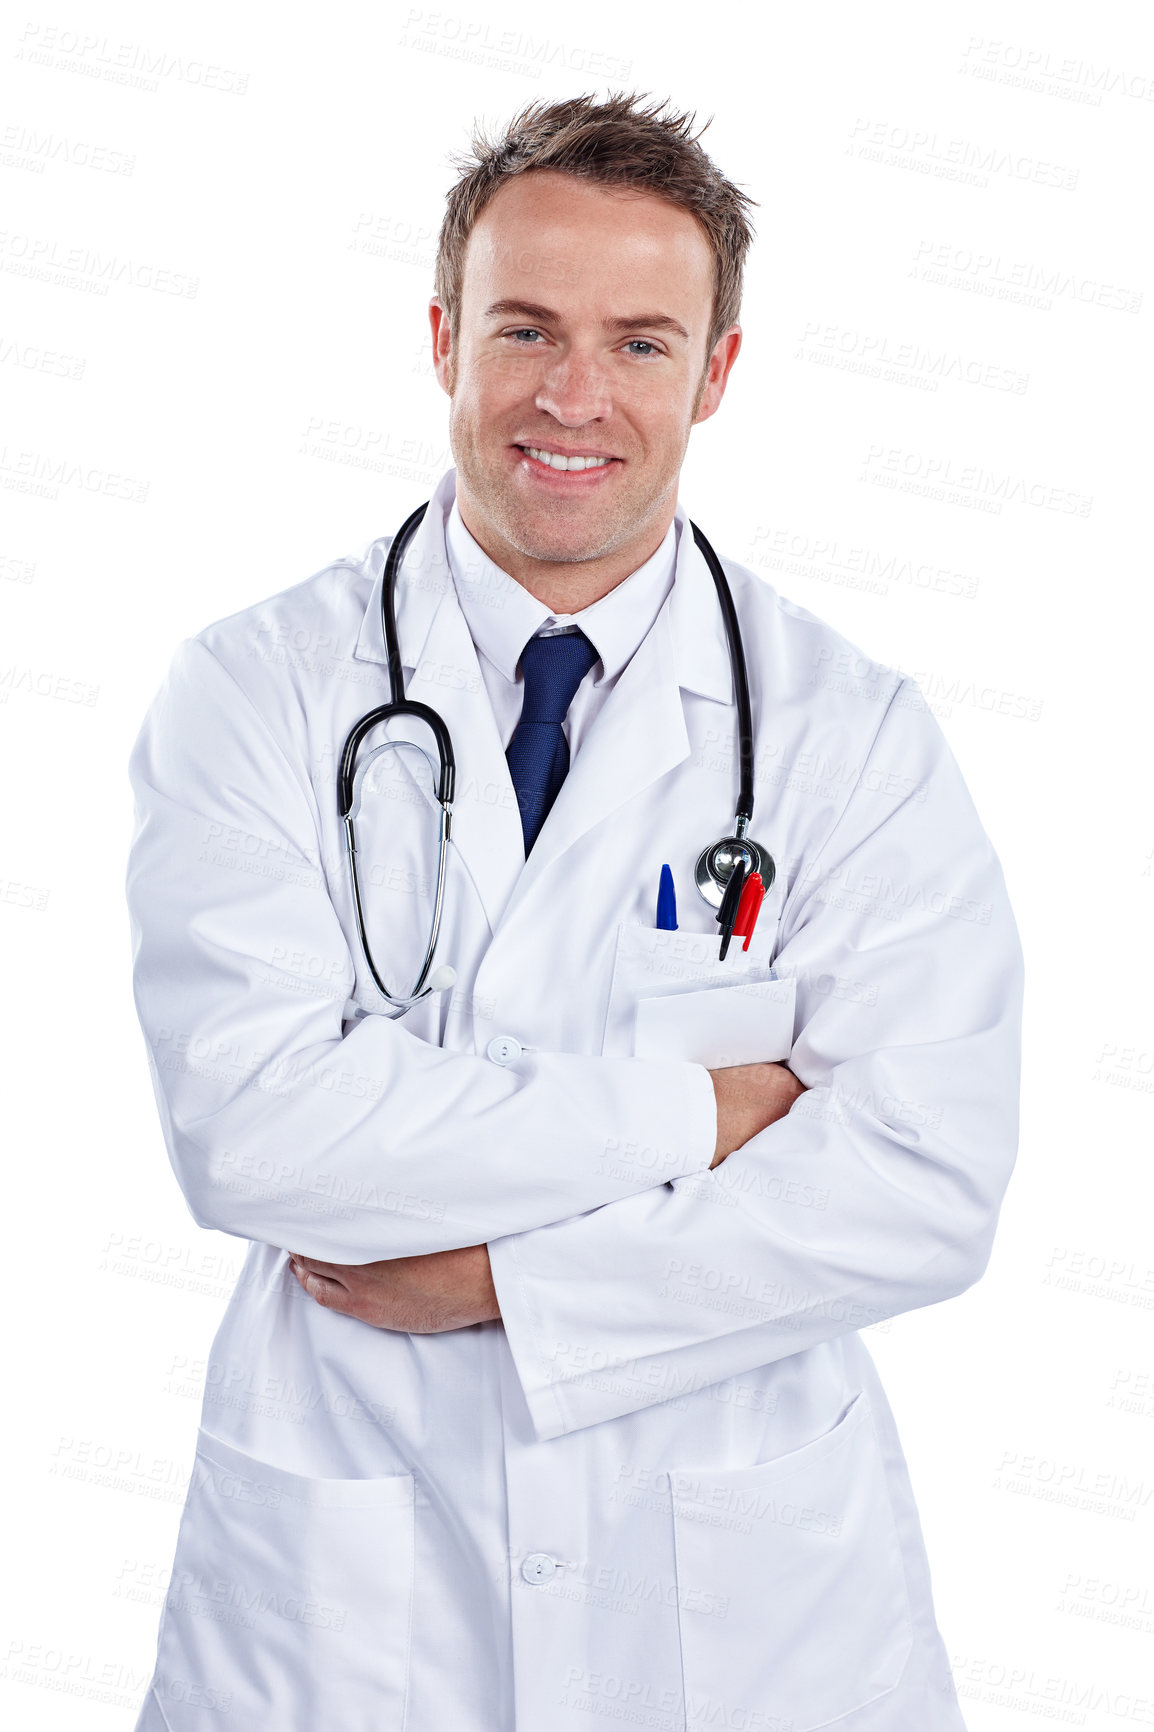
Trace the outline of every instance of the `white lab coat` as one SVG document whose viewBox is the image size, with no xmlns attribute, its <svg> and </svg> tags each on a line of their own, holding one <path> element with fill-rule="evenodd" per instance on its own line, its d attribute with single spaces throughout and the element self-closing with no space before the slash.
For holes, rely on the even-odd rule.
<svg viewBox="0 0 1154 1732">
<path fill-rule="evenodd" d="M 647 1727 L 787 1732 L 960 1732 L 963 1724 L 935 1616 L 919 1523 L 895 1424 L 859 1329 L 960 1293 L 983 1273 L 1016 1148 L 1021 957 L 1001 870 L 938 725 L 912 681 L 875 663 L 755 574 L 725 559 L 750 668 L 756 741 L 755 834 L 778 861 L 753 943 L 718 962 L 715 915 L 692 887 L 698 851 L 731 828 L 737 785 L 731 675 L 714 584 L 682 511 L 674 590 L 589 731 L 527 863 L 507 764 L 445 558 L 442 510 L 456 482 L 449 470 L 405 558 L 397 609 L 408 696 L 440 710 L 456 744 L 457 796 L 441 950 L 458 984 L 397 1021 L 384 1016 L 359 951 L 335 795 L 335 760 L 351 723 L 389 696 L 379 609 L 387 538 L 182 643 L 131 758 L 138 819 L 128 873 L 137 1001 L 170 1158 L 196 1222 L 253 1241 L 208 1364 L 202 1427 L 141 1732 L 232 1726 L 259 1732 L 586 1732 L 599 1716 Z M 286 1251 L 352 1263 L 487 1242 L 503 1320 L 429 1336 L 378 1330 L 313 1303 L 287 1270 Z M 360 837 L 374 954 L 399 978 L 423 952 L 436 822 L 419 780 L 394 754 Z M 716 1113 L 705 1065 L 750 1056 L 787 1059 L 808 1090 L 791 1112 L 710 1171 Z M 679 930 L 654 929 L 662 863 L 677 879 Z"/>
</svg>

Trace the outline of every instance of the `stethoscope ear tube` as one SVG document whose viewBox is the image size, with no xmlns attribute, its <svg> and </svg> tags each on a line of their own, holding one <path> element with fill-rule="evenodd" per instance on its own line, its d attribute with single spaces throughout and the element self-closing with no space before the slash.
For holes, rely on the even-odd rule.
<svg viewBox="0 0 1154 1732">
<path fill-rule="evenodd" d="M 360 719 L 349 732 L 343 748 L 338 773 L 338 811 L 342 820 L 347 819 L 352 809 L 356 755 L 361 742 L 367 733 L 380 722 L 406 715 L 414 716 L 426 723 L 434 733 L 438 745 L 439 767 L 436 798 L 441 805 L 452 804 L 455 784 L 455 760 L 449 730 L 442 717 L 427 704 L 403 700 L 380 706 Z"/>
<path fill-rule="evenodd" d="M 394 703 L 404 701 L 404 679 L 395 616 L 396 576 L 409 541 L 427 511 L 429 502 L 427 501 L 406 519 L 390 545 L 382 584 L 381 601 L 383 633 L 389 669 L 391 698 Z"/>
<path fill-rule="evenodd" d="M 366 714 L 350 731 L 343 747 L 338 774 L 338 809 L 342 821 L 347 820 L 352 809 L 355 763 L 358 748 L 365 735 L 380 722 L 401 715 L 415 716 L 431 727 L 437 742 L 440 764 L 436 797 L 442 806 L 452 803 L 455 783 L 455 759 L 449 730 L 440 715 L 428 705 L 405 700 L 403 672 L 395 614 L 396 576 L 408 544 L 428 508 L 428 500 L 406 519 L 390 545 L 382 581 L 381 600 L 382 631 L 389 670 L 391 701 Z"/>
<path fill-rule="evenodd" d="M 448 849 L 452 831 L 452 803 L 455 787 L 455 760 L 449 728 L 437 711 L 426 704 L 406 700 L 394 604 L 396 576 L 408 543 L 427 510 L 428 502 L 410 515 L 392 541 L 386 561 L 381 593 L 382 631 L 389 669 L 391 701 L 368 712 L 350 730 L 343 745 L 337 779 L 338 813 L 344 828 L 357 927 L 363 953 L 376 987 L 399 1015 L 433 989 L 425 986 L 434 957 L 441 919 Z M 390 992 L 375 965 L 367 935 L 357 862 L 355 820 L 357 801 L 356 761 L 358 749 L 367 734 L 380 723 L 406 715 L 426 723 L 435 737 L 439 761 L 436 796 L 440 809 L 437 879 L 431 932 L 418 979 L 412 993 L 402 998 Z M 447 985 L 455 978 L 452 969 L 441 970 L 448 976 Z M 398 747 L 406 742 L 396 741 L 387 743 Z"/>
<path fill-rule="evenodd" d="M 754 809 L 753 777 L 754 743 L 748 679 L 742 640 L 732 596 L 721 565 L 710 543 L 696 524 L 690 521 L 695 541 L 709 565 L 716 587 L 727 636 L 730 658 L 734 679 L 738 718 L 739 791 L 736 832 L 738 839 L 743 838 Z"/>
</svg>

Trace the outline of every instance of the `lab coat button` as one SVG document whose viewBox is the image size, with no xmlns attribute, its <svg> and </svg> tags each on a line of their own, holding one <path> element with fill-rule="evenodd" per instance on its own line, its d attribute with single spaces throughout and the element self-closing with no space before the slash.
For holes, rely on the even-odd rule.
<svg viewBox="0 0 1154 1732">
<path fill-rule="evenodd" d="M 538 1584 L 552 1578 L 557 1568 L 555 1560 L 545 1553 L 532 1553 L 525 1558 L 521 1567 L 523 1578 L 529 1583 Z"/>
<path fill-rule="evenodd" d="M 493 1038 L 487 1045 L 486 1052 L 489 1059 L 498 1065 L 510 1065 L 521 1057 L 523 1050 L 522 1045 L 516 1038 L 509 1035 L 500 1035 Z"/>
</svg>

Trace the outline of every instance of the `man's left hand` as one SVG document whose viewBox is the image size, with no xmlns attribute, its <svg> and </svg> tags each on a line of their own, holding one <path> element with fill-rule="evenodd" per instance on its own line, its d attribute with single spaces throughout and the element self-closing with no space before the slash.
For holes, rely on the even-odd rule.
<svg viewBox="0 0 1154 1732">
<path fill-rule="evenodd" d="M 487 1246 L 482 1244 L 445 1251 L 387 1260 L 363 1265 L 342 1265 L 289 1253 L 289 1267 L 307 1294 L 322 1306 L 381 1328 L 414 1333 L 438 1333 L 500 1318 L 501 1314 L 493 1284 Z"/>
</svg>

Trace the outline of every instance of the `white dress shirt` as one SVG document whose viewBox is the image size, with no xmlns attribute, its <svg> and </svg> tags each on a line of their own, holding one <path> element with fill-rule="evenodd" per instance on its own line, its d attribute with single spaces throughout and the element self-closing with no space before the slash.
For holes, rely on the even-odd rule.
<svg viewBox="0 0 1154 1732">
<path fill-rule="evenodd" d="M 492 561 L 465 526 L 455 499 L 446 519 L 446 552 L 458 596 L 478 654 L 480 667 L 503 745 L 506 750 L 522 713 L 524 679 L 517 671 L 521 654 L 529 637 L 579 628 L 596 648 L 599 657 L 582 679 L 563 724 L 571 761 L 620 675 L 654 623 L 673 586 L 679 526 L 675 517 L 655 554 L 605 596 L 575 614 L 556 614 Z"/>
</svg>

